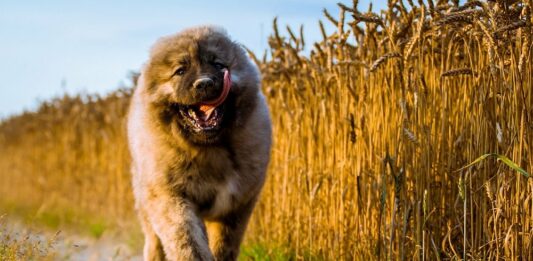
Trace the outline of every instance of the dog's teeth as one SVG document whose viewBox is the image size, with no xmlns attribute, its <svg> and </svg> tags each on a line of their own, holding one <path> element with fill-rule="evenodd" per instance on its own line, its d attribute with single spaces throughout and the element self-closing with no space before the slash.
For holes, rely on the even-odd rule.
<svg viewBox="0 0 533 261">
<path fill-rule="evenodd" d="M 215 112 L 216 107 L 213 107 L 209 109 L 210 110 L 205 111 L 205 119 L 209 119 L 212 113 Z"/>
<path fill-rule="evenodd" d="M 188 110 L 188 114 L 193 117 L 196 118 L 196 114 L 194 110 L 191 108 Z"/>
</svg>

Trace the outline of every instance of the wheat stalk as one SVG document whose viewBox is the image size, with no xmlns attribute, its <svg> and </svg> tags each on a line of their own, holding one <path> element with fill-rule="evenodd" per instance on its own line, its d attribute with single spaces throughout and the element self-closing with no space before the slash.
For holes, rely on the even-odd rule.
<svg viewBox="0 0 533 261">
<path fill-rule="evenodd" d="M 401 56 L 401 54 L 400 54 L 396 52 L 392 53 L 388 53 L 380 57 L 373 62 L 371 67 L 369 71 L 373 72 L 383 63 L 387 60 L 391 58 L 400 58 Z"/>
<path fill-rule="evenodd" d="M 449 70 L 441 74 L 441 78 L 457 76 L 462 75 L 475 75 L 471 68 L 461 68 L 457 69 Z"/>
</svg>

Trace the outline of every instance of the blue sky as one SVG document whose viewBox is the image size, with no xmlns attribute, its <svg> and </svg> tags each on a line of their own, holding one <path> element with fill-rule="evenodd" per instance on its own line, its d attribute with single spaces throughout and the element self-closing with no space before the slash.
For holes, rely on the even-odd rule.
<svg viewBox="0 0 533 261">
<path fill-rule="evenodd" d="M 317 23 L 322 17 L 322 9 L 326 8 L 333 14 L 338 14 L 337 1 L 319 0 L 281 0 L 259 1 L 248 0 L 220 1 L 187 1 L 171 0 L 148 1 L 132 0 L 104 1 L 100 0 L 88 1 L 31 1 L 1 0 L 0 8 L 0 118 L 21 112 L 25 109 L 34 109 L 39 102 L 62 94 L 91 93 L 105 94 L 124 84 L 128 84 L 127 75 L 129 71 L 138 70 L 147 58 L 149 48 L 158 37 L 174 33 L 186 27 L 202 24 L 216 24 L 225 27 L 233 38 L 258 53 L 262 53 L 267 47 L 266 39 L 271 32 L 272 19 L 277 15 L 280 28 L 290 25 L 296 28 L 303 23 L 307 42 L 320 39 Z M 368 0 L 360 2 L 360 6 L 368 6 Z M 340 1 L 349 5 L 351 1 Z"/>
</svg>

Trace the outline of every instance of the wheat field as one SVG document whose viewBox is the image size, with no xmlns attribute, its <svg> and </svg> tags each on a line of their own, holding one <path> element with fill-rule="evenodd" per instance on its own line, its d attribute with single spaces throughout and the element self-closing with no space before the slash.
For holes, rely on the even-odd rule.
<svg viewBox="0 0 533 261">
<path fill-rule="evenodd" d="M 336 15 L 324 10 L 324 18 L 318 23 L 324 38 L 316 43 L 306 43 L 302 28 L 281 30 L 274 19 L 274 33 L 269 38 L 270 49 L 263 55 L 249 53 L 263 72 L 263 89 L 269 101 L 274 128 L 274 144 L 267 182 L 252 218 L 245 243 L 257 243 L 288 252 L 287 259 L 304 260 L 533 260 L 533 182 L 528 176 L 533 170 L 533 133 L 532 0 L 460 1 L 435 1 L 389 0 L 387 10 L 378 11 L 359 6 L 357 2 L 339 4 Z M 129 157 L 125 136 L 125 116 L 131 89 L 121 89 L 107 96 L 65 96 L 42 104 L 38 110 L 6 118 L 0 125 L 0 205 L 7 209 L 31 209 L 35 213 L 56 213 L 60 223 L 86 215 L 105 220 L 109 226 L 122 227 L 135 222 L 129 178 Z M 484 154 L 493 155 L 470 166 L 463 168 Z"/>
</svg>

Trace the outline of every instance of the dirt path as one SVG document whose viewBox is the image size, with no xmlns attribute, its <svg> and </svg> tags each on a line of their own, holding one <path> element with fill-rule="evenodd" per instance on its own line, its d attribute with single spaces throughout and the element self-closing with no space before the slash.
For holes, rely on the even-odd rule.
<svg viewBox="0 0 533 261">
<path fill-rule="evenodd" d="M 125 260 L 143 260 L 140 251 L 134 251 L 125 243 L 117 240 L 118 236 L 110 232 L 104 234 L 98 239 L 87 236 L 79 235 L 66 231 L 53 232 L 49 230 L 45 229 L 26 226 L 21 222 L 14 220 L 4 220 L 0 233 L 5 233 L 3 237 L 7 234 L 12 239 L 20 241 L 23 240 L 28 243 L 43 248 L 42 252 L 48 252 L 48 254 L 53 256 L 52 260 L 94 261 Z M 45 246 L 51 241 L 50 247 Z"/>
</svg>

